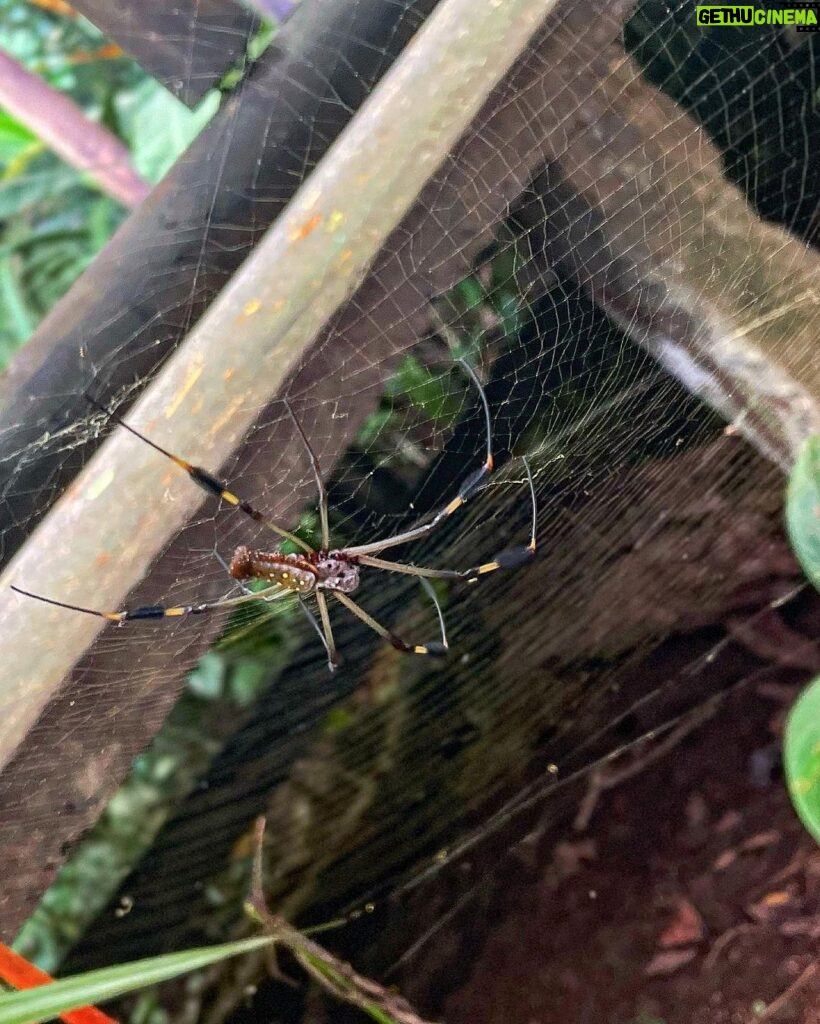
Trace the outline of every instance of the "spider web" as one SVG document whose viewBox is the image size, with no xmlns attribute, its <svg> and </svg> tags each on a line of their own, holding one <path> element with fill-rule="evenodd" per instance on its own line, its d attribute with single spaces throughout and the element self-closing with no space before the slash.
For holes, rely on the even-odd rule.
<svg viewBox="0 0 820 1024">
<path fill-rule="evenodd" d="M 796 393 L 811 392 L 816 305 L 818 199 L 817 37 L 766 27 L 702 30 L 694 24 L 694 4 L 644 1 L 634 9 L 566 0 L 498 88 L 394 233 L 353 298 L 340 309 L 289 377 L 287 392 L 327 477 L 334 545 L 360 544 L 403 530 L 442 506 L 483 458 L 483 415 L 477 393 L 453 357 L 467 357 L 486 383 L 498 468 L 487 486 L 437 532 L 399 555 L 419 565 L 464 568 L 527 540 L 530 509 L 522 455 L 533 468 L 540 547 L 535 563 L 469 587 L 439 586 L 452 652 L 445 661 L 405 658 L 337 607 L 331 612 L 343 666 L 331 677 L 315 633 L 292 606 L 251 609 L 225 619 L 141 623 L 103 630 L 6 768 L 0 831 L 8 857 L 5 930 L 11 936 L 55 868 L 60 846 L 99 820 L 21 935 L 21 949 L 50 968 L 110 962 L 238 934 L 248 874 L 248 829 L 257 813 L 267 815 L 270 904 L 300 924 L 345 918 L 336 940 L 359 965 L 363 949 L 381 969 L 430 954 L 438 925 L 480 892 L 493 865 L 522 837 L 571 816 L 592 767 L 768 669 L 772 658 L 749 638 L 763 614 L 797 623 L 809 600 L 780 525 L 782 470 L 793 451 Z M 162 235 L 134 239 L 148 288 L 129 303 L 116 295 L 106 323 L 72 348 L 78 381 L 122 412 L 162 367 L 155 350 L 193 325 L 224 282 L 231 250 L 241 259 L 288 195 L 274 178 L 237 200 L 245 169 L 276 147 L 282 178 L 303 179 L 338 129 L 324 114 L 288 136 L 274 94 L 266 132 L 234 115 L 222 121 L 219 167 L 185 156 L 212 208 L 199 250 L 185 252 L 172 281 L 150 263 L 194 226 L 194 201 Z M 25 539 L 111 426 L 78 399 L 77 387 L 46 373 L 37 396 L 60 412 L 29 412 L 6 437 L 4 487 L 8 555 Z M 316 543 L 317 523 L 309 463 L 280 400 L 255 411 L 255 424 L 220 472 L 240 494 Z M 154 562 L 127 605 L 215 601 L 232 589 L 221 564 L 238 544 L 271 547 L 257 525 L 208 498 Z M 379 34 L 368 34 L 363 2 L 329 23 L 305 84 L 349 117 L 433 4 L 387 4 Z M 437 639 L 435 610 L 414 579 L 366 571 L 357 598 L 377 619 L 412 641 Z M 218 976 L 202 998 L 202 1018 L 225 1017 L 264 970 L 252 962 L 238 980 Z M 763 356 L 764 365 L 720 345 L 739 336 Z M 167 506 L 176 501 L 172 468 L 157 455 L 153 471 L 168 481 Z M 75 309 L 104 315 L 80 278 Z M 85 912 L 65 908 L 69 893 L 84 893 Z M 252 208 L 242 223 L 220 196 Z M 82 603 L 97 608 L 92 570 Z M 133 757 L 126 785 L 102 810 Z M 47 319 L 33 345 L 41 344 L 57 326 Z"/>
</svg>

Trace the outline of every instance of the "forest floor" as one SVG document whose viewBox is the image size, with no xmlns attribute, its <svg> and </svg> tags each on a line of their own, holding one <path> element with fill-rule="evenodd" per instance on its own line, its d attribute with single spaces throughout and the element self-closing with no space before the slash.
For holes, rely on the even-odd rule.
<svg viewBox="0 0 820 1024">
<path fill-rule="evenodd" d="M 507 876 L 498 885 L 501 906 L 473 969 L 471 979 L 449 998 L 442 1016 L 447 1024 L 803 1024 L 820 1024 L 820 850 L 795 817 L 780 772 L 779 740 L 786 711 L 797 689 L 772 684 L 732 695 L 714 717 L 639 775 L 600 796 L 585 830 L 569 828 L 543 864 L 529 864 L 518 878 Z"/>
</svg>

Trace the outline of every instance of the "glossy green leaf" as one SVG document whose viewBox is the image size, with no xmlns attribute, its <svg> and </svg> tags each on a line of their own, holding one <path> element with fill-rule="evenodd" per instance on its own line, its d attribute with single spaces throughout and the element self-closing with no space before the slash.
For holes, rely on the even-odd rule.
<svg viewBox="0 0 820 1024">
<path fill-rule="evenodd" d="M 104 1002 L 141 988 L 159 983 L 239 954 L 251 951 L 270 943 L 266 936 L 165 955 L 93 971 L 60 980 L 36 988 L 0 996 L 0 1024 L 26 1024 L 50 1019 L 72 1009 Z"/>
<path fill-rule="evenodd" d="M 815 679 L 801 694 L 790 713 L 785 731 L 783 756 L 787 783 L 792 802 L 806 827 L 820 843 L 820 679 Z M 794 465 L 787 488 L 786 521 L 789 535 L 796 555 L 809 580 L 820 591 L 820 436 L 813 436 L 805 443 Z"/>
<path fill-rule="evenodd" d="M 820 435 L 815 435 L 807 440 L 800 452 L 791 473 L 787 489 L 786 520 L 789 536 L 796 555 L 809 580 L 820 591 Z"/>
<path fill-rule="evenodd" d="M 820 678 L 816 678 L 801 694 L 789 714 L 784 736 L 784 766 L 789 793 L 799 816 L 808 830 L 820 843 Z"/>
</svg>

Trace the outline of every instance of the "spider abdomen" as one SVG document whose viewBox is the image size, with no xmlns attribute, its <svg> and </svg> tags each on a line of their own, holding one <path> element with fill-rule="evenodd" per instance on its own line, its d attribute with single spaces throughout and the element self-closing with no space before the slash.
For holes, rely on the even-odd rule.
<svg viewBox="0 0 820 1024">
<path fill-rule="evenodd" d="M 315 588 L 318 575 L 317 569 L 308 559 L 296 554 L 285 554 L 275 551 L 252 550 L 245 546 L 239 546 L 235 551 L 229 567 L 229 572 L 232 577 L 239 580 L 259 580 L 277 584 L 286 589 L 301 593 L 309 592 Z"/>
</svg>

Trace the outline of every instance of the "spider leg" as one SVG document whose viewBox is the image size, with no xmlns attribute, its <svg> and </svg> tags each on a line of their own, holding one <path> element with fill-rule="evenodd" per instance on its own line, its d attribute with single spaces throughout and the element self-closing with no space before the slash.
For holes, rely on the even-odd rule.
<svg viewBox="0 0 820 1024">
<path fill-rule="evenodd" d="M 334 672 L 339 663 L 339 658 L 334 641 L 327 602 L 325 595 L 319 591 L 316 591 L 317 604 L 319 609 L 325 645 L 328 655 L 328 666 L 331 672 Z"/>
<path fill-rule="evenodd" d="M 420 644 L 412 645 L 407 643 L 381 624 L 362 608 L 345 594 L 338 591 L 331 591 L 334 597 L 351 612 L 379 635 L 386 639 L 398 650 L 407 653 L 436 656 L 444 656 L 448 650 L 446 636 L 442 632 L 442 641 L 437 643 Z M 437 608 L 440 612 L 438 601 L 434 598 Z"/>
<path fill-rule="evenodd" d="M 335 671 L 338 663 L 338 659 L 335 649 L 328 645 L 328 641 L 322 627 L 316 617 L 311 611 L 303 597 L 299 595 L 299 604 L 300 608 L 320 640 L 328 656 L 328 667 L 331 672 Z"/>
<path fill-rule="evenodd" d="M 136 608 L 117 611 L 101 611 L 56 600 L 27 591 L 15 585 L 10 585 L 10 589 L 20 594 L 44 603 L 120 623 L 140 619 L 158 619 L 208 613 L 256 600 L 268 602 L 276 598 L 287 596 L 291 592 L 276 585 L 261 590 L 245 593 L 241 596 L 210 603 L 182 606 L 141 606 Z"/>
<path fill-rule="evenodd" d="M 328 510 L 328 498 L 327 491 L 321 476 L 317 458 L 301 424 L 294 413 L 288 401 L 285 399 L 285 406 L 300 436 L 309 457 L 317 486 L 319 502 L 319 510 L 321 526 L 322 544 L 322 549 L 327 550 L 330 546 L 330 540 Z"/>
<path fill-rule="evenodd" d="M 275 523 L 249 503 L 229 490 L 226 486 L 210 473 L 201 467 L 192 464 L 162 447 L 135 429 L 114 413 L 89 395 L 85 394 L 86 400 L 95 408 L 105 413 L 111 421 L 122 427 L 164 456 L 169 459 L 188 474 L 192 481 L 207 492 L 220 498 L 241 511 L 256 522 L 269 529 L 284 539 L 289 540 L 305 551 L 310 553 L 314 550 L 294 534 Z"/>
<path fill-rule="evenodd" d="M 253 590 L 241 581 L 236 581 L 233 586 L 229 594 L 238 589 L 241 593 L 249 595 L 255 592 Z M 228 575 L 230 574 L 230 569 L 229 565 L 219 553 L 218 551 L 214 551 L 213 553 L 216 560 L 217 560 Z"/>
<path fill-rule="evenodd" d="M 386 560 L 369 556 L 358 556 L 359 564 L 390 572 L 417 577 L 422 580 L 439 579 L 467 582 L 475 582 L 478 576 L 500 569 L 514 569 L 528 562 L 534 554 L 534 549 L 528 545 L 518 548 L 506 549 L 498 554 L 489 562 L 462 571 L 426 568 Z"/>
<path fill-rule="evenodd" d="M 533 476 L 528 460 L 524 456 L 522 460 L 527 474 L 531 500 L 531 524 L 530 539 L 527 545 L 506 549 L 495 555 L 491 561 L 464 571 L 463 576 L 470 582 L 475 582 L 479 576 L 501 569 L 509 570 L 518 568 L 531 560 L 535 555 L 537 544 L 537 504 Z"/>
<path fill-rule="evenodd" d="M 456 570 L 436 569 L 395 562 L 366 555 L 361 555 L 356 557 L 359 564 L 391 572 L 419 577 L 423 579 L 463 580 L 465 574 Z"/>
<path fill-rule="evenodd" d="M 427 523 L 382 540 L 346 549 L 349 554 L 358 556 L 375 554 L 394 546 L 423 538 L 435 530 L 441 522 L 453 515 L 480 487 L 493 470 L 494 466 L 490 408 L 485 392 L 474 370 L 466 360 L 461 359 L 460 362 L 476 386 L 483 406 L 486 430 L 486 455 L 484 463 L 477 469 L 470 473 L 462 484 L 456 496 Z"/>
<path fill-rule="evenodd" d="M 463 571 L 418 567 L 361 554 L 355 555 L 360 564 L 387 571 L 419 577 L 423 579 L 443 579 L 473 582 L 480 576 L 501 569 L 515 569 L 531 560 L 536 550 L 537 510 L 534 482 L 528 460 L 522 459 L 527 473 L 532 507 L 531 530 L 530 540 L 527 545 L 503 550 L 490 561 Z M 357 549 L 345 549 L 345 554 L 355 553 Z"/>
</svg>

